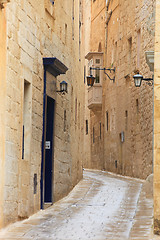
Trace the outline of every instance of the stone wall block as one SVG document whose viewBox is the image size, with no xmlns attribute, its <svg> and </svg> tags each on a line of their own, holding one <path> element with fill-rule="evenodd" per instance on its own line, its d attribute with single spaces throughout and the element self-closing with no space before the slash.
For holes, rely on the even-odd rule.
<svg viewBox="0 0 160 240">
<path fill-rule="evenodd" d="M 34 58 L 35 54 L 35 50 L 34 46 L 30 44 L 27 40 L 20 35 L 19 36 L 18 41 L 19 45 L 23 51 L 24 51 L 32 58 Z"/>
<path fill-rule="evenodd" d="M 20 65 L 21 67 L 20 63 L 19 59 L 18 59 L 13 55 L 9 52 L 8 51 L 7 58 L 7 66 L 11 68 L 11 69 L 17 73 L 21 70 Z"/>
<path fill-rule="evenodd" d="M 33 58 L 26 53 L 25 51 L 21 50 L 20 59 L 21 64 L 26 67 L 28 67 L 32 72 L 33 68 Z"/>
</svg>

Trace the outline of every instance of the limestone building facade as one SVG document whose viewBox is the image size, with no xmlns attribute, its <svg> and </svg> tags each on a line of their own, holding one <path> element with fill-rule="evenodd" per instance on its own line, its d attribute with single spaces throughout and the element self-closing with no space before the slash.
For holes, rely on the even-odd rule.
<svg viewBox="0 0 160 240">
<path fill-rule="evenodd" d="M 0 109 L 0 124 L 1 128 L 0 135 L 1 140 L 0 155 L 0 171 L 1 175 L 0 188 L 0 211 L 1 215 L 0 220 L 0 226 L 2 226 L 3 220 L 3 199 L 2 197 L 4 193 L 3 184 L 4 179 L 4 175 L 3 171 L 5 158 L 5 116 L 5 108 L 4 101 L 6 90 L 6 50 L 5 52 L 6 46 L 6 15 L 5 10 L 2 11 L 0 7 L 0 37 L 1 35 L 0 42 L 0 86 L 2 90 L 3 88 L 3 91 L 1 91 L 0 98 L 0 102 L 2 107 Z"/>
<path fill-rule="evenodd" d="M 92 88 L 87 86 L 87 82 L 85 79 L 85 117 L 84 140 L 84 151 L 83 166 L 86 168 L 103 169 L 103 136 L 102 138 L 103 133 L 100 129 L 100 125 L 102 128 L 102 94 L 103 74 L 95 71 L 97 70 L 93 70 L 93 75 L 97 74 L 97 81 Z M 85 76 L 88 76 L 90 73 L 90 67 L 101 67 L 104 61 L 105 47 L 105 26 L 106 6 L 106 2 L 101 0 L 91 1 L 86 0 L 84 10 L 84 25 L 85 31 L 84 35 L 85 57 Z M 96 63 L 98 58 L 100 62 Z M 100 131 L 102 135 L 100 137 Z"/>
<path fill-rule="evenodd" d="M 160 0 L 156 1 L 156 12 L 155 25 L 156 23 L 155 30 L 155 39 L 154 60 L 154 230 L 155 234 L 156 234 L 160 235 L 160 176 L 160 153 L 159 155 L 160 148 L 160 144 L 159 146 L 160 140 L 159 141 L 160 134 L 160 128 L 159 130 L 160 122 L 160 95 L 159 88 L 160 84 L 159 82 L 160 68 L 159 64 L 160 58 L 159 60 L 160 52 L 160 37 L 159 33 L 160 25 L 159 19 L 160 15 Z"/>
<path fill-rule="evenodd" d="M 83 41 L 82 34 L 83 28 L 82 24 L 83 16 L 82 12 L 83 2 L 71 0 L 66 1 L 60 0 L 51 1 L 49 0 L 13 0 L 7 1 L 0 0 L 0 42 L 0 53 L 1 57 L 0 72 L 0 136 L 1 140 L 0 149 L 0 227 L 3 227 L 11 222 L 25 218 L 65 196 L 77 183 L 82 177 L 83 128 L 84 119 L 83 115 L 84 111 L 83 90 L 84 92 L 83 51 L 82 45 Z M 59 93 L 61 81 L 66 81 L 68 85 L 68 92 L 65 94 Z"/>
<path fill-rule="evenodd" d="M 146 52 L 154 51 L 155 15 L 155 0 L 136 1 L 112 0 L 105 1 L 93 0 L 91 3 L 91 10 L 90 33 L 88 36 L 90 43 L 89 51 L 85 53 L 88 65 L 94 68 L 103 68 L 112 69 L 112 71 L 107 71 L 109 78 L 103 71 L 93 70 L 92 74 L 96 77 L 94 85 L 91 88 L 86 86 L 87 90 L 86 96 L 90 113 L 89 124 L 89 136 L 90 140 L 86 144 L 90 144 L 88 148 L 90 152 L 90 160 L 84 162 L 84 166 L 94 168 L 102 169 L 124 175 L 140 178 L 145 178 L 152 173 L 153 167 L 153 157 L 152 153 L 153 139 L 153 86 L 148 86 L 144 81 L 140 88 L 136 88 L 132 77 L 138 72 L 147 78 L 152 77 L 154 69 L 150 69 L 146 60 Z M 101 94 L 98 93 L 97 87 L 101 88 Z M 89 28 L 89 23 L 86 23 Z M 110 80 L 109 77 L 114 80 Z"/>
<path fill-rule="evenodd" d="M 153 87 L 147 85 L 144 81 L 140 88 L 136 88 L 132 77 L 138 72 L 148 78 L 153 76 L 153 68 L 151 72 L 146 60 L 146 52 L 150 51 L 154 51 L 155 15 L 155 1 L 143 1 L 129 2 L 116 0 L 107 2 L 107 38 L 106 66 L 111 67 L 115 67 L 115 82 L 105 81 L 103 87 L 105 95 L 104 100 L 103 116 L 104 128 L 104 161 L 105 169 L 134 177 L 142 178 L 146 179 L 148 175 L 152 173 L 153 163 L 152 149 L 153 145 L 152 138 L 153 140 Z"/>
</svg>

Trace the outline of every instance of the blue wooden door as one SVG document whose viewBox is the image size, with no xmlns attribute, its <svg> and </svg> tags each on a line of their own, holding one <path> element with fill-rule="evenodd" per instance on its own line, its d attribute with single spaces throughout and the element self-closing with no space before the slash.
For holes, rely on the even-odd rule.
<svg viewBox="0 0 160 240">
<path fill-rule="evenodd" d="M 47 102 L 46 121 L 46 135 L 45 154 L 45 177 L 44 196 L 44 202 L 51 203 L 52 201 L 52 195 L 53 177 L 53 139 L 54 121 L 54 114 L 55 104 L 55 100 L 47 96 Z"/>
</svg>

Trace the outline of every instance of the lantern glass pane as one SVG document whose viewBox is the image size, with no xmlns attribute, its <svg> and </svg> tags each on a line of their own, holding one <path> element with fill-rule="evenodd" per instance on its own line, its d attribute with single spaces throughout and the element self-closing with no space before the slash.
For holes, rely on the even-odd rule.
<svg viewBox="0 0 160 240">
<path fill-rule="evenodd" d="M 60 91 L 65 92 L 63 91 L 67 92 L 67 83 L 64 81 L 60 83 Z"/>
<path fill-rule="evenodd" d="M 141 83 L 142 79 L 140 78 L 135 78 L 135 85 L 136 87 L 140 87 L 141 85 Z"/>
<path fill-rule="evenodd" d="M 90 86 L 91 84 L 91 78 L 89 77 L 87 77 L 87 85 Z"/>
<path fill-rule="evenodd" d="M 87 79 L 87 85 L 89 86 L 93 86 L 95 78 L 92 76 L 88 76 Z"/>
</svg>

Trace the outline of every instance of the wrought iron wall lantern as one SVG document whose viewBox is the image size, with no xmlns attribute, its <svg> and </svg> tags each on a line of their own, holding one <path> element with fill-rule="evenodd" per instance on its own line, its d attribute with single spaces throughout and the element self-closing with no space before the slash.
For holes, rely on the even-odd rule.
<svg viewBox="0 0 160 240">
<path fill-rule="evenodd" d="M 92 74 L 92 70 L 100 70 L 104 71 L 104 72 L 107 76 L 109 79 L 110 80 L 114 82 L 115 82 L 115 75 L 112 79 L 106 71 L 110 71 L 111 74 L 112 70 L 115 74 L 115 68 L 112 69 L 108 68 L 96 68 L 90 67 L 90 76 L 87 76 L 87 85 L 89 86 L 93 86 L 95 79 L 95 78 Z"/>
<path fill-rule="evenodd" d="M 136 87 L 140 87 L 143 79 L 143 81 L 146 81 L 147 85 L 152 86 L 153 84 L 153 78 L 143 78 L 143 76 L 141 74 L 137 73 L 137 74 L 133 76 L 135 85 Z"/>
<path fill-rule="evenodd" d="M 63 94 L 67 93 L 67 91 L 68 85 L 66 81 L 62 81 L 60 84 L 60 91 L 55 91 Z"/>
</svg>

